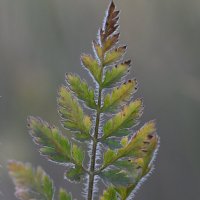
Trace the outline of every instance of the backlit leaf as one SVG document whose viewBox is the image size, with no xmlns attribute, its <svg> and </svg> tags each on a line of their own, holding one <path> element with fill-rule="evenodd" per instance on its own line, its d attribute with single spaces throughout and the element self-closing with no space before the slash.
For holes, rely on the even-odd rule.
<svg viewBox="0 0 200 200">
<path fill-rule="evenodd" d="M 110 69 L 107 70 L 105 74 L 105 77 L 103 82 L 102 87 L 107 88 L 111 87 L 125 75 L 126 75 L 127 71 L 130 65 L 130 61 L 126 61 L 128 62 L 125 62 L 121 64 L 115 66 Z"/>
<path fill-rule="evenodd" d="M 107 138 L 105 140 L 101 140 L 102 144 L 106 145 L 107 146 L 111 149 L 118 149 L 122 147 L 122 143 L 121 145 L 119 138 L 114 137 L 111 137 Z"/>
<path fill-rule="evenodd" d="M 146 123 L 142 128 L 135 133 L 126 145 L 116 151 L 115 154 L 113 153 L 114 156 L 110 157 L 109 162 L 104 162 L 103 169 L 112 164 L 121 158 L 126 157 L 131 158 L 129 157 L 140 158 L 146 158 L 146 160 L 149 160 L 149 157 L 151 157 L 153 153 L 157 148 L 159 139 L 156 133 L 155 125 L 154 121 L 149 121 L 151 122 Z M 109 148 L 105 153 L 104 156 L 106 155 L 109 150 L 110 152 Z M 145 160 L 143 161 L 147 164 Z"/>
<path fill-rule="evenodd" d="M 108 149 L 104 154 L 103 165 L 106 165 L 114 160 L 112 159 L 116 157 L 116 152 L 112 150 Z"/>
<path fill-rule="evenodd" d="M 45 156 L 50 160 L 56 162 L 63 163 L 67 163 L 71 161 L 71 146 L 67 138 L 63 136 L 62 135 L 58 129 L 54 126 L 49 125 L 48 123 L 44 121 L 39 118 L 32 117 L 28 117 L 28 125 L 30 132 L 30 134 L 33 138 L 34 142 L 40 146 L 40 150 L 41 154 Z"/>
<path fill-rule="evenodd" d="M 53 200 L 53 196 L 54 190 L 52 181 L 42 169 L 42 168 L 38 167 L 37 169 L 33 169 L 30 164 L 23 164 L 19 162 L 14 161 L 10 161 L 8 164 L 8 170 L 11 177 L 15 185 L 15 191 L 16 189 L 15 196 L 21 200 Z"/>
<path fill-rule="evenodd" d="M 65 190 L 61 188 L 59 191 L 59 200 L 72 200 L 72 198 L 71 194 L 67 193 Z"/>
<path fill-rule="evenodd" d="M 68 169 L 66 173 L 65 172 L 65 177 L 71 182 L 80 182 L 82 178 L 85 174 L 85 173 L 81 167 L 77 166 L 76 166 L 73 168 Z"/>
<path fill-rule="evenodd" d="M 103 47 L 103 51 L 106 52 L 110 50 L 114 45 L 116 45 L 119 39 L 119 35 L 121 34 L 118 33 L 116 34 L 115 34 L 107 38 L 107 39 L 104 43 Z"/>
<path fill-rule="evenodd" d="M 119 19 L 118 14 L 119 16 L 119 10 L 118 12 L 115 8 L 115 5 L 112 0 L 109 6 L 103 29 L 100 30 L 100 35 L 101 43 L 104 44 L 107 38 L 113 34 L 118 28 L 119 27 L 118 23 Z"/>
<path fill-rule="evenodd" d="M 103 128 L 103 139 L 105 139 L 111 136 L 121 137 L 127 135 L 131 132 L 127 129 L 135 125 L 137 123 L 137 119 L 141 116 L 142 107 L 142 102 L 139 98 L 138 100 L 132 102 L 127 106 L 124 107 L 122 111 L 117 114 L 112 118 L 106 122 Z"/>
<path fill-rule="evenodd" d="M 130 98 L 134 91 L 135 92 L 137 88 L 136 87 L 137 83 L 136 80 L 129 80 L 129 81 L 123 84 L 118 88 L 119 87 L 115 87 L 112 92 L 107 94 L 104 99 L 104 104 L 102 110 L 104 112 L 112 111 L 125 101 L 130 99 Z"/>
<path fill-rule="evenodd" d="M 153 121 L 149 121 L 151 122 L 146 123 L 140 130 L 136 132 L 130 140 L 126 147 L 119 149 L 118 154 L 120 156 L 127 156 L 142 157 L 150 152 L 154 151 L 157 147 L 158 143 L 158 137 L 156 133 L 155 122 Z"/>
<path fill-rule="evenodd" d="M 89 87 L 86 81 L 81 80 L 78 75 L 68 74 L 66 76 L 66 79 L 69 84 L 70 89 L 74 92 L 79 99 L 84 101 L 86 105 L 90 108 L 95 109 L 96 107 L 95 97 L 94 90 Z"/>
<path fill-rule="evenodd" d="M 107 53 L 105 57 L 104 64 L 104 66 L 109 65 L 120 60 L 121 60 L 122 56 L 125 54 L 126 50 L 126 46 L 121 46 L 123 47 L 119 47 L 115 49 L 108 52 Z"/>
<path fill-rule="evenodd" d="M 101 79 L 100 81 L 101 77 L 101 69 L 98 63 L 98 61 L 91 57 L 93 56 L 89 55 L 83 54 L 81 57 L 82 64 L 84 65 L 86 69 L 88 69 L 91 75 L 97 82 L 98 83 L 100 83 Z"/>
<path fill-rule="evenodd" d="M 101 62 L 102 60 L 104 55 L 102 54 L 104 54 L 103 50 L 101 46 L 98 42 L 94 41 L 93 42 L 93 46 L 94 52 L 97 57 Z"/>
<path fill-rule="evenodd" d="M 112 187 L 110 187 L 104 191 L 103 196 L 100 197 L 100 200 L 118 200 L 116 192 L 114 188 Z"/>
<path fill-rule="evenodd" d="M 73 143 L 72 148 L 71 154 L 77 165 L 81 166 L 83 164 L 84 156 L 84 152 L 81 148 L 74 144 Z"/>
<path fill-rule="evenodd" d="M 62 118 L 62 123 L 64 127 L 68 129 L 76 132 L 80 132 L 83 136 L 85 138 L 89 139 L 90 137 L 90 131 L 92 123 L 90 117 L 86 115 L 85 116 L 83 110 L 80 106 L 77 100 L 75 99 L 67 88 L 63 86 L 61 86 L 59 90 L 59 99 L 58 97 L 59 112 Z"/>
<path fill-rule="evenodd" d="M 110 185 L 111 184 L 115 186 L 116 187 L 126 186 L 134 182 L 134 178 L 128 174 L 125 170 L 115 169 L 110 169 L 106 170 L 100 173 L 99 175 L 103 180 L 106 185 Z"/>
</svg>

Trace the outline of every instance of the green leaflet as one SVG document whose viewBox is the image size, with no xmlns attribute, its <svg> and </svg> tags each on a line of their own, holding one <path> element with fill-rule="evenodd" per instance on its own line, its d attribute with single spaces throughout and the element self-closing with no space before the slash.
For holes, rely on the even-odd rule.
<svg viewBox="0 0 200 200">
<path fill-rule="evenodd" d="M 84 154 L 85 155 L 83 150 L 79 147 L 77 145 L 73 144 L 72 147 L 72 149 L 71 154 L 75 162 L 78 166 L 82 166 L 84 158 Z"/>
<path fill-rule="evenodd" d="M 121 158 L 126 157 L 128 157 L 141 158 L 146 157 L 148 161 L 150 155 L 151 158 L 153 152 L 157 149 L 158 143 L 158 137 L 156 133 L 155 125 L 154 121 L 149 121 L 151 122 L 146 123 L 141 129 L 136 132 L 126 145 L 116 151 L 113 151 L 112 155 L 115 155 L 108 159 L 110 160 L 106 162 L 104 161 L 104 163 L 102 167 L 102 169 L 104 169 L 108 166 L 111 165 Z M 105 161 L 107 156 L 109 151 L 112 151 L 108 149 L 104 154 L 104 159 Z M 145 159 L 144 162 L 146 163 Z"/>
<path fill-rule="evenodd" d="M 23 164 L 19 162 L 14 161 L 10 161 L 8 164 L 8 169 L 9 173 L 15 185 L 16 194 L 15 192 L 16 197 L 22 200 L 28 200 L 32 199 L 43 200 L 53 200 L 53 196 L 54 190 L 53 183 L 52 181 L 42 169 L 42 168 L 38 167 L 37 169 L 33 169 L 30 164 Z"/>
<path fill-rule="evenodd" d="M 104 140 L 100 140 L 103 142 L 101 143 L 107 146 L 111 149 L 118 149 L 122 147 L 122 145 L 119 140 L 119 138 L 114 137 L 111 137 L 107 138 Z"/>
<path fill-rule="evenodd" d="M 127 186 L 125 186 L 115 187 L 115 189 L 118 193 L 122 200 L 123 199 L 127 199 L 132 192 L 144 177 L 150 172 L 152 168 L 152 163 L 150 166 L 149 164 L 153 158 L 154 154 L 154 152 L 151 152 L 151 156 L 145 156 L 142 158 L 134 159 L 127 161 L 117 161 L 114 166 L 118 166 L 120 168 L 126 169 L 130 176 L 133 176 L 135 181 L 131 184 Z"/>
<path fill-rule="evenodd" d="M 116 152 L 113 150 L 109 149 L 104 153 L 103 166 L 107 166 L 108 163 L 112 163 L 114 158 L 118 157 L 117 156 Z"/>
<path fill-rule="evenodd" d="M 137 119 L 141 116 L 142 108 L 143 108 L 142 104 L 142 100 L 139 99 L 132 102 L 127 106 L 124 107 L 122 111 L 117 114 L 112 118 L 106 122 L 103 128 L 103 137 L 101 138 L 105 139 L 111 136 L 121 137 L 127 135 L 131 132 L 128 130 L 127 129 L 132 127 L 133 126 L 137 123 Z"/>
<path fill-rule="evenodd" d="M 150 164 L 152 160 L 158 144 L 158 137 L 155 132 L 155 124 L 152 120 L 143 126 L 130 140 L 128 143 L 124 141 L 124 145 L 120 150 L 114 151 L 109 149 L 105 152 L 104 157 L 104 161 L 103 166 L 100 171 L 103 170 L 103 172 L 101 172 L 101 176 L 109 186 L 110 183 L 114 185 L 117 191 L 121 195 L 121 199 L 126 199 L 134 189 L 143 177 L 147 175 L 152 167 Z M 117 171 L 123 174 L 123 178 L 124 182 L 118 182 L 116 177 L 110 174 L 116 174 Z M 111 165 L 115 167 L 105 170 L 107 166 Z M 130 178 L 128 181 L 127 177 Z M 120 179 L 121 181 L 121 176 Z"/>
<path fill-rule="evenodd" d="M 111 170 L 106 170 L 100 173 L 99 175 L 103 180 L 106 185 L 110 185 L 110 183 L 116 187 L 120 187 L 129 185 L 133 183 L 134 182 L 135 182 L 134 178 L 127 173 L 127 171 L 118 169 L 109 169 Z"/>
<path fill-rule="evenodd" d="M 76 183 L 81 181 L 81 180 L 85 174 L 85 172 L 84 172 L 82 167 L 78 166 L 76 166 L 73 168 L 68 169 L 66 173 L 65 172 L 65 176 L 69 181 L 73 182 L 77 182 Z"/>
<path fill-rule="evenodd" d="M 102 60 L 103 58 L 103 50 L 100 44 L 95 41 L 93 41 L 93 50 L 95 55 L 97 56 L 99 60 Z"/>
<path fill-rule="evenodd" d="M 115 44 L 116 46 L 117 41 L 118 42 L 120 34 L 118 33 L 116 34 L 115 34 L 107 38 L 107 39 L 104 43 L 103 47 L 103 51 L 106 52 L 110 50 Z"/>
<path fill-rule="evenodd" d="M 91 57 L 93 56 L 89 55 L 83 54 L 81 57 L 82 64 L 88 69 L 92 76 L 97 82 L 98 83 L 100 83 L 101 79 L 100 81 L 101 77 L 101 69 L 98 63 L 98 61 Z"/>
<path fill-rule="evenodd" d="M 81 179 L 81 177 L 85 172 L 83 168 L 84 152 L 81 148 L 74 144 L 70 144 L 70 143 L 67 138 L 61 135 L 61 134 L 57 128 L 53 126 L 50 126 L 48 123 L 41 120 L 33 117 L 29 117 L 28 122 L 31 136 L 33 137 L 34 142 L 40 146 L 40 151 L 42 155 L 46 156 L 49 160 L 63 164 L 72 163 L 75 165 L 76 169 L 79 169 L 79 173 L 77 173 L 76 177 L 77 181 Z M 68 169 L 73 171 L 73 167 L 72 169 Z"/>
<path fill-rule="evenodd" d="M 136 87 L 137 83 L 136 80 L 129 80 L 129 81 L 123 84 L 118 88 L 119 87 L 115 87 L 112 92 L 107 94 L 104 99 L 104 104 L 102 110 L 102 112 L 105 112 L 112 111 L 117 108 L 118 105 L 122 104 L 123 101 L 126 101 L 130 99 L 130 98 L 134 91 L 135 92 L 137 88 Z"/>
<path fill-rule="evenodd" d="M 123 63 L 122 63 L 115 66 L 110 69 L 109 69 L 106 71 L 104 80 L 102 86 L 104 88 L 109 88 L 111 87 L 124 76 L 128 69 L 130 65 L 130 61 L 128 61 Z"/>
<path fill-rule="evenodd" d="M 94 90 L 89 87 L 86 81 L 81 80 L 77 75 L 69 74 L 67 74 L 66 77 L 66 79 L 69 84 L 70 89 L 74 92 L 79 99 L 84 101 L 86 105 L 90 108 L 95 109 L 96 107 L 95 97 Z"/>
<path fill-rule="evenodd" d="M 83 110 L 80 106 L 77 100 L 75 99 L 67 88 L 63 86 L 61 86 L 59 90 L 59 99 L 58 97 L 59 112 L 62 118 L 62 122 L 64 127 L 68 129 L 76 132 L 80 132 L 80 133 L 82 136 L 82 138 L 89 139 L 90 137 L 90 131 L 92 123 L 90 117 L 85 115 L 84 114 Z"/>
<path fill-rule="evenodd" d="M 100 197 L 100 200 L 118 200 L 116 192 L 114 188 L 113 187 L 109 187 L 108 189 L 104 191 L 103 196 Z"/>
<path fill-rule="evenodd" d="M 137 132 L 136 132 L 127 145 L 121 149 L 119 149 L 118 154 L 120 156 L 130 156 L 139 157 L 150 154 L 153 151 L 157 148 L 158 142 L 158 137 L 156 133 L 155 122 L 153 121 L 151 121 L 147 123 Z"/>
<path fill-rule="evenodd" d="M 65 190 L 61 188 L 59 191 L 59 200 L 72 200 L 72 198 L 71 194 L 67 193 Z"/>
<path fill-rule="evenodd" d="M 119 61 L 120 59 L 121 61 L 122 56 L 125 54 L 126 50 L 126 46 L 121 46 L 123 47 L 119 47 L 115 49 L 108 52 L 107 53 L 105 57 L 104 64 L 103 62 L 104 66 L 106 66 L 112 64 L 115 62 Z"/>
<path fill-rule="evenodd" d="M 40 151 L 42 155 L 46 156 L 49 160 L 61 163 L 66 163 L 71 162 L 71 145 L 68 140 L 68 139 L 61 135 L 60 131 L 55 127 L 50 125 L 46 122 L 38 118 L 33 117 L 29 117 L 28 120 L 28 125 L 30 132 L 30 133 L 33 138 L 34 142 L 40 146 Z"/>
</svg>

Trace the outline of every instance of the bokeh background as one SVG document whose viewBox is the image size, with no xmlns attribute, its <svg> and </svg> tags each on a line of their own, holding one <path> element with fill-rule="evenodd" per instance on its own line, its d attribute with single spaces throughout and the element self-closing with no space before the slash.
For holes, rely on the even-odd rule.
<svg viewBox="0 0 200 200">
<path fill-rule="evenodd" d="M 157 159 L 155 163 L 156 167 L 154 172 L 137 193 L 135 200 L 199 200 L 200 194 L 200 87 L 200 0 L 116 0 L 116 4 L 121 10 L 121 41 L 128 44 L 128 51 L 127 58 L 132 58 L 134 63 L 131 76 L 137 77 L 139 84 L 138 96 L 143 96 L 145 104 L 145 113 L 142 119 L 143 122 L 153 118 L 157 119 L 158 131 L 161 138 L 161 145 Z M 60 126 L 56 108 L 56 98 L 58 86 L 64 83 L 64 72 L 76 72 L 91 82 L 86 73 L 80 66 L 80 61 L 79 57 L 82 52 L 91 52 L 91 41 L 96 38 L 96 33 L 102 21 L 109 0 L 32 0 L 0 0 L 0 130 L 0 162 L 2 166 L 0 176 L 0 190 L 3 194 L 0 199 L 7 200 L 17 200 L 14 196 L 14 187 L 6 171 L 6 160 L 11 159 L 31 162 L 34 166 L 41 165 L 55 181 L 56 187 L 62 186 L 73 192 L 75 197 L 80 199 L 80 184 L 72 185 L 63 180 L 64 169 L 46 161 L 44 158 L 40 157 L 36 147 L 27 133 L 26 120 L 28 115 L 40 116 L 50 122 Z"/>
</svg>

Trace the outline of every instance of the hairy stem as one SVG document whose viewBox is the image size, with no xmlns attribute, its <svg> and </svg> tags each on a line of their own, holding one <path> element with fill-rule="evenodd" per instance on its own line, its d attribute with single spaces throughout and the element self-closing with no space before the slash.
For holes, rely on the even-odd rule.
<svg viewBox="0 0 200 200">
<path fill-rule="evenodd" d="M 99 107 L 100 109 L 101 103 L 101 88 L 99 91 L 98 108 L 96 117 L 96 121 L 94 137 L 92 151 L 91 161 L 90 170 L 89 182 L 88 191 L 88 200 L 92 200 L 93 193 L 94 181 L 95 173 L 94 175 L 96 160 L 96 153 L 98 141 L 97 142 L 98 137 L 98 133 L 100 120 L 100 115 L 101 113 Z"/>
<path fill-rule="evenodd" d="M 88 200 L 92 200 L 93 198 L 94 181 L 95 175 L 95 170 L 96 158 L 96 154 L 98 142 L 99 128 L 100 122 L 101 108 L 102 90 L 101 86 L 102 82 L 103 69 L 103 65 L 101 63 L 101 82 L 99 86 L 98 97 L 97 111 L 96 116 L 96 121 L 94 133 L 93 140 L 92 152 L 91 156 L 90 165 L 90 173 L 89 177 L 88 192 Z"/>
</svg>

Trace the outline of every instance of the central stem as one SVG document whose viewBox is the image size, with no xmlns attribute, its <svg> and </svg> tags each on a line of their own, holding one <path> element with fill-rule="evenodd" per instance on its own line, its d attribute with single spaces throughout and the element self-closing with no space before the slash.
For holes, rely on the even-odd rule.
<svg viewBox="0 0 200 200">
<path fill-rule="evenodd" d="M 99 129 L 100 117 L 101 111 L 100 113 L 101 103 L 101 92 L 102 92 L 100 88 L 99 90 L 98 107 L 96 117 L 96 122 L 94 135 L 93 142 L 92 153 L 91 158 L 90 173 L 89 178 L 88 195 L 88 200 L 92 200 L 93 193 L 94 181 L 95 173 L 94 175 L 95 170 L 96 158 L 97 145 L 98 141 L 97 142 L 98 138 L 98 133 Z"/>
<path fill-rule="evenodd" d="M 90 165 L 89 185 L 88 186 L 88 196 L 87 200 L 92 200 L 93 198 L 94 181 L 95 175 L 95 170 L 96 158 L 96 154 L 98 142 L 99 127 L 100 123 L 101 108 L 102 90 L 101 83 L 102 85 L 103 64 L 102 66 L 101 64 L 101 68 L 100 81 L 101 81 L 99 85 L 98 96 L 97 110 L 96 115 L 96 120 L 94 133 L 93 140 L 92 152 L 91 156 Z"/>
</svg>

